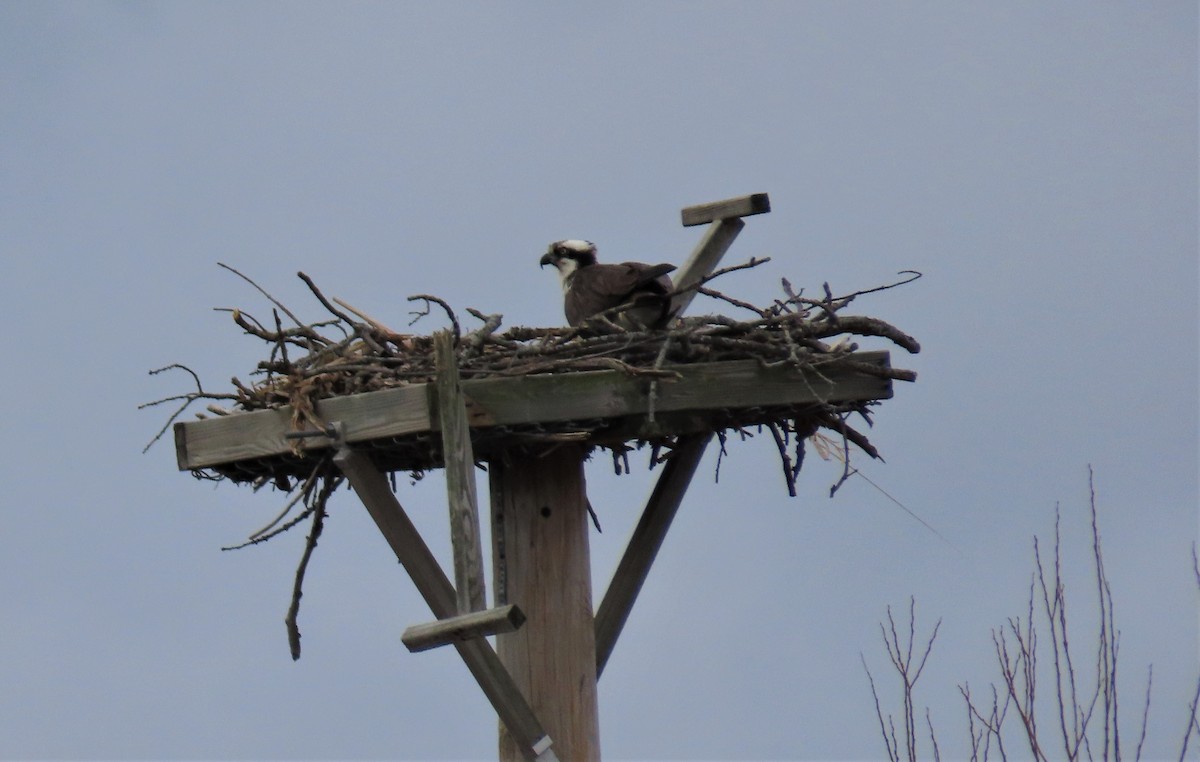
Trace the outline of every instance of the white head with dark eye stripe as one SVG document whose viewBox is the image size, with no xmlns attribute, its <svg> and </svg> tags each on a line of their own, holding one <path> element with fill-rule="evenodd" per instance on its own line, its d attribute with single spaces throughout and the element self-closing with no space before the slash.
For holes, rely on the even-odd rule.
<svg viewBox="0 0 1200 762">
<path fill-rule="evenodd" d="M 567 239 L 551 243 L 539 263 L 542 267 L 549 264 L 555 267 L 559 275 L 564 292 L 568 289 L 573 276 L 579 268 L 597 264 L 596 245 L 588 241 L 577 239 Z"/>
</svg>

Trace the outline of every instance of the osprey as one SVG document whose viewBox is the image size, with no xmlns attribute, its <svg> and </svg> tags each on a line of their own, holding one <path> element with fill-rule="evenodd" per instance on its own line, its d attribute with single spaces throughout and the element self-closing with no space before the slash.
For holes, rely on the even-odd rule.
<svg viewBox="0 0 1200 762">
<path fill-rule="evenodd" d="M 617 325 L 632 330 L 664 327 L 670 318 L 672 282 L 666 274 L 674 270 L 675 266 L 668 264 L 651 265 L 628 261 L 620 264 L 597 264 L 596 245 L 587 241 L 569 239 L 551 243 L 539 266 L 553 265 L 558 272 L 564 293 L 564 310 L 569 325 L 576 326 L 601 313 L 626 305 L 623 309 L 607 316 Z"/>
</svg>

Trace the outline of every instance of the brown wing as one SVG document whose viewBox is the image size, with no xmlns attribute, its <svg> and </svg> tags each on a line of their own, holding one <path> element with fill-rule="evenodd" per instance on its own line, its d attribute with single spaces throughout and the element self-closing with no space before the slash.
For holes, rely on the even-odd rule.
<svg viewBox="0 0 1200 762">
<path fill-rule="evenodd" d="M 634 300 L 640 304 L 647 300 L 656 301 L 665 315 L 666 300 L 660 298 L 671 290 L 671 280 L 665 275 L 676 268 L 671 264 L 650 265 L 632 262 L 617 264 L 593 265 L 582 268 L 575 273 L 565 300 L 565 312 L 569 324 L 575 326 L 592 316 Z"/>
</svg>

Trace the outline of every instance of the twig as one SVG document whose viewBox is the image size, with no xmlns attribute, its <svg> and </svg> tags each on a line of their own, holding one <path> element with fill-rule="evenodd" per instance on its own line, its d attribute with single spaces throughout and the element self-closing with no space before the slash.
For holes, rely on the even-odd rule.
<svg viewBox="0 0 1200 762">
<path fill-rule="evenodd" d="M 790 455 L 787 451 L 787 444 L 784 435 L 780 432 L 779 427 L 773 422 L 767 423 L 767 425 L 776 443 L 779 452 L 782 469 L 784 474 L 789 496 L 794 497 L 796 496 L 795 472 L 793 468 L 792 460 Z"/>
<path fill-rule="evenodd" d="M 1190 738 L 1195 734 L 1200 738 L 1200 719 L 1196 710 L 1200 707 L 1200 679 L 1198 679 L 1195 692 L 1189 707 L 1189 713 L 1187 727 L 1181 746 L 1179 757 L 1180 762 L 1183 762 L 1186 756 Z"/>
<path fill-rule="evenodd" d="M 702 278 L 698 282 L 692 286 L 684 289 L 680 292 L 685 292 L 693 288 L 697 288 L 717 278 L 732 272 L 749 269 L 771 262 L 771 257 L 763 257 L 761 258 L 753 257 L 747 261 L 736 265 L 729 266 L 715 270 Z"/>
<path fill-rule="evenodd" d="M 171 396 L 138 405 L 139 410 L 160 405 L 169 402 L 183 400 L 183 404 L 169 417 L 162 427 L 156 434 L 142 449 L 143 455 L 161 438 L 174 422 L 187 408 L 192 402 L 202 399 L 211 399 L 240 400 L 239 395 L 224 393 L 209 393 L 204 391 L 197 374 L 185 365 L 174 363 L 163 367 L 149 371 L 148 375 L 156 375 L 171 369 L 177 369 L 184 370 L 192 376 L 197 386 L 197 392 Z"/>
<path fill-rule="evenodd" d="M 413 311 L 409 313 L 415 316 L 409 325 L 413 325 L 417 320 L 430 314 L 430 303 L 436 303 L 445 311 L 452 325 L 456 348 L 461 338 L 461 330 L 460 325 L 454 312 L 451 308 L 445 301 L 438 297 L 424 294 L 420 294 L 408 297 L 408 301 L 424 300 L 426 304 L 424 311 Z"/>
<path fill-rule="evenodd" d="M 285 619 L 290 649 L 293 660 L 299 660 L 301 651 L 300 636 L 297 620 L 304 578 L 308 564 L 323 528 L 326 511 L 326 500 L 336 486 L 336 480 L 330 480 L 315 501 L 314 512 L 311 531 L 306 541 L 306 545 L 296 571 L 291 602 Z"/>
<path fill-rule="evenodd" d="M 308 275 L 301 271 L 297 271 L 297 275 L 308 287 L 321 304 L 334 316 L 348 324 L 354 324 L 354 322 L 349 316 L 337 309 L 330 303 Z"/>
<path fill-rule="evenodd" d="M 281 512 L 265 526 L 249 535 L 249 540 L 255 540 L 266 534 L 284 518 L 298 502 L 308 496 L 327 462 L 327 458 L 317 462 L 305 483 L 295 490 L 295 494 L 285 505 Z"/>
<path fill-rule="evenodd" d="M 729 296 L 717 290 L 704 287 L 698 287 L 697 293 L 726 302 L 734 306 L 751 311 L 757 314 L 761 317 L 769 317 L 770 312 L 747 302 Z"/>
<path fill-rule="evenodd" d="M 901 680 L 903 701 L 901 718 L 904 725 L 904 746 L 907 760 L 914 762 L 918 756 L 915 711 L 914 690 L 930 654 L 940 628 L 941 620 L 936 623 L 919 660 L 914 660 L 913 648 L 915 643 L 915 598 L 910 597 L 909 625 L 906 642 L 902 644 L 890 606 L 886 607 L 887 627 L 880 621 L 879 626 L 885 648 L 893 667 Z M 899 748 L 893 727 L 891 741 L 884 732 L 885 743 L 889 748 L 889 756 L 893 759 L 899 759 Z M 927 708 L 926 715 L 936 754 L 936 741 Z M 876 694 L 876 709 L 882 726 L 882 715 Z M 876 691 L 871 679 L 873 695 Z"/>
<path fill-rule="evenodd" d="M 888 759 L 894 762 L 899 762 L 900 758 L 895 740 L 894 725 L 890 739 L 880 703 L 879 696 L 871 673 L 862 653 L 860 651 L 860 659 L 868 679 L 875 706 L 881 736 L 884 741 Z M 889 722 L 892 717 L 888 715 Z"/>
<path fill-rule="evenodd" d="M 1151 694 L 1153 678 L 1153 665 L 1151 664 L 1148 668 L 1146 695 L 1143 707 L 1143 712 L 1140 735 L 1135 754 L 1135 760 L 1141 760 L 1142 751 L 1146 736 L 1151 699 Z"/>
<path fill-rule="evenodd" d="M 273 304 L 282 310 L 299 327 L 303 328 L 307 326 L 302 322 L 284 305 L 250 278 L 234 268 L 223 263 L 218 262 L 219 266 L 233 273 L 244 280 L 256 289 Z"/>
<path fill-rule="evenodd" d="M 890 289 L 905 285 L 923 277 L 921 272 L 913 270 L 902 270 L 897 274 L 910 276 L 901 280 L 881 286 L 854 292 L 838 299 L 852 299 L 858 296 L 873 293 Z"/>
</svg>

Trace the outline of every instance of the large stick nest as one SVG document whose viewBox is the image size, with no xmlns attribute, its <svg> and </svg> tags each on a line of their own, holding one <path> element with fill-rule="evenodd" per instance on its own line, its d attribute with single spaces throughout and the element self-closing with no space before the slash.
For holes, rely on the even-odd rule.
<svg viewBox="0 0 1200 762">
<path fill-rule="evenodd" d="M 444 310 L 454 333 L 459 374 L 465 379 L 610 369 L 649 378 L 649 419 L 653 421 L 657 379 L 671 377 L 675 365 L 753 359 L 768 366 L 784 364 L 819 373 L 835 366 L 902 381 L 916 380 L 914 371 L 857 363 L 851 354 L 859 348 L 851 336 L 880 337 L 913 354 L 920 350 L 917 341 L 881 319 L 843 312 L 857 297 L 910 282 L 920 275 L 906 270 L 903 281 L 835 297 L 827 285 L 817 299 L 795 292 L 787 279 L 782 280 L 782 297 L 760 308 L 705 286 L 719 275 L 764 264 L 765 258 L 715 272 L 695 287 L 700 293 L 754 314 L 746 321 L 714 314 L 678 319 L 664 330 L 625 331 L 601 315 L 582 328 L 502 328 L 502 315 L 466 310 L 481 324 L 465 332 L 453 309 L 437 296 L 417 295 L 408 300 L 423 304 L 413 322 L 428 314 L 435 304 Z M 197 391 L 147 403 L 144 407 L 175 401 L 183 403 L 159 433 L 159 438 L 193 401 L 212 400 L 207 410 L 215 416 L 290 406 L 296 431 L 326 428 L 315 411 L 319 400 L 433 381 L 437 373 L 431 336 L 397 332 L 338 299 L 329 300 L 305 273 L 298 274 L 331 317 L 321 322 L 306 322 L 239 271 L 222 265 L 255 286 L 273 305 L 272 320 L 265 324 L 242 309 L 228 310 L 241 330 L 264 341 L 269 352 L 251 374 L 260 377 L 248 385 L 233 377 L 233 392 L 206 392 L 195 373 Z M 870 425 L 869 402 L 822 403 L 774 408 L 739 409 L 734 402 L 728 410 L 708 414 L 706 426 L 724 440 L 730 430 L 745 436 L 750 428 L 769 428 L 781 450 L 790 494 L 803 456 L 803 441 L 824 429 L 876 458 L 879 452 L 846 419 L 856 413 Z M 673 434 L 656 432 L 656 427 L 609 420 L 542 424 L 525 431 L 513 426 L 475 430 L 477 453 L 485 457 L 490 445 L 582 440 L 612 450 L 619 472 L 631 446 L 656 445 L 652 464 L 659 460 L 657 448 L 673 444 Z M 384 469 L 420 472 L 440 464 L 440 440 L 427 435 L 374 447 L 373 456 Z M 313 467 L 298 444 L 293 457 L 214 468 L 197 476 L 257 482 L 308 475 Z M 171 365 L 151 373 L 174 368 L 192 372 L 183 365 Z"/>
</svg>

